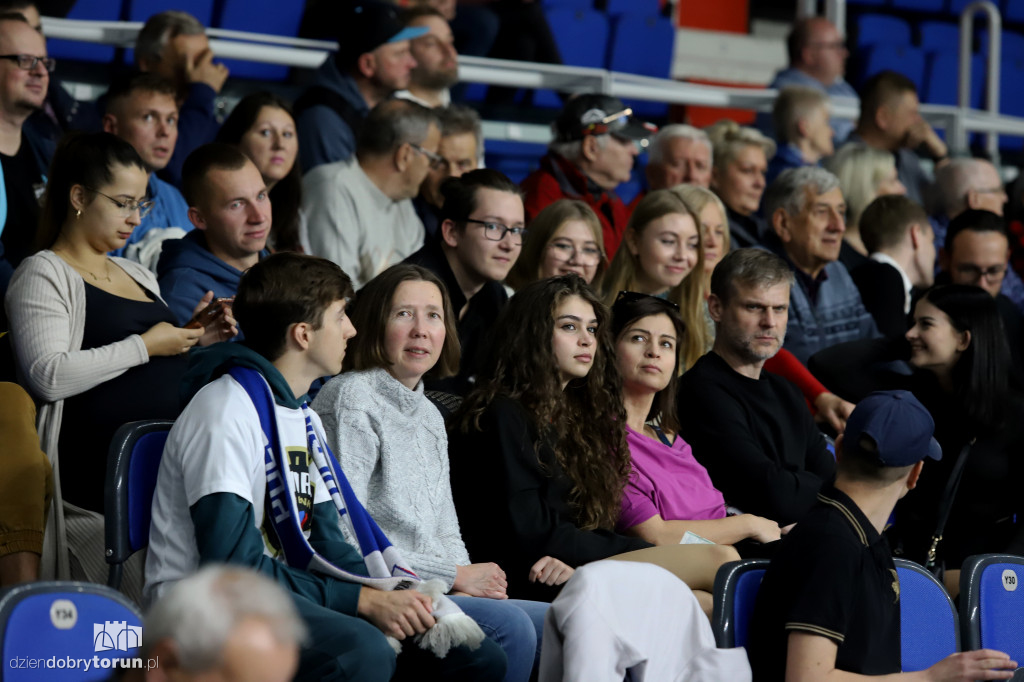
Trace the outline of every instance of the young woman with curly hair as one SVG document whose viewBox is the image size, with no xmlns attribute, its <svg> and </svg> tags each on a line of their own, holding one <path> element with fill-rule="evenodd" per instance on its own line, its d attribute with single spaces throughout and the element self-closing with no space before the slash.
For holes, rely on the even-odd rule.
<svg viewBox="0 0 1024 682">
<path fill-rule="evenodd" d="M 714 572 L 720 564 L 738 556 L 732 548 L 712 545 L 656 547 L 641 539 L 615 534 L 624 487 L 631 468 L 625 433 L 626 416 L 621 397 L 621 380 L 615 361 L 608 310 L 580 277 L 572 274 L 534 282 L 517 292 L 499 318 L 477 387 L 467 398 L 450 428 L 449 445 L 453 493 L 464 537 L 470 553 L 491 558 L 505 568 L 510 592 L 524 598 L 551 600 L 558 589 L 542 584 L 549 568 L 543 557 L 552 557 L 574 568 L 595 560 L 611 558 L 659 563 L 689 584 L 708 611 Z"/>
</svg>

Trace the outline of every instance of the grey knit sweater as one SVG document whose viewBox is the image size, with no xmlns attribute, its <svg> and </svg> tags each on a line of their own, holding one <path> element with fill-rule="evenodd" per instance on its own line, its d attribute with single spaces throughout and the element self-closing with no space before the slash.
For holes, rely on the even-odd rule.
<svg viewBox="0 0 1024 682">
<path fill-rule="evenodd" d="M 347 372 L 332 379 L 322 388 L 312 405 L 322 420 L 330 444 L 357 497 L 413 569 L 423 578 L 440 578 L 450 590 L 455 579 L 457 565 L 468 565 L 470 560 L 461 536 L 450 487 L 447 435 L 441 414 L 424 394 L 422 381 L 414 392 L 380 368 L 355 372 Z"/>
</svg>

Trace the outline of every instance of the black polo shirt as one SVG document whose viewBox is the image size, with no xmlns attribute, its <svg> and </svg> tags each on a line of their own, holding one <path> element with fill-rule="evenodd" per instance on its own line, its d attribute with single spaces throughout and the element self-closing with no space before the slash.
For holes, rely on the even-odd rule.
<svg viewBox="0 0 1024 682">
<path fill-rule="evenodd" d="M 755 682 L 784 680 L 788 637 L 792 631 L 827 637 L 838 645 L 836 668 L 853 673 L 876 675 L 901 672 L 899 589 L 898 578 L 888 545 L 852 500 L 839 490 L 829 485 L 818 495 L 818 503 L 783 541 L 763 580 L 752 619 L 748 651 Z"/>
</svg>

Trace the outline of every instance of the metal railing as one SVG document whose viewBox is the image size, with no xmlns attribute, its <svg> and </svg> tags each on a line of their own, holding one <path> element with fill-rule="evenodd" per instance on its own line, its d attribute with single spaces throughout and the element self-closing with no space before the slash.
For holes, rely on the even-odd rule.
<svg viewBox="0 0 1024 682">
<path fill-rule="evenodd" d="M 962 12 L 959 27 L 960 33 L 959 52 L 958 97 L 959 108 L 970 109 L 972 42 L 974 19 L 978 13 L 985 13 L 988 18 L 989 39 L 986 78 L 987 83 L 985 105 L 990 115 L 998 115 L 1000 103 L 999 87 L 1001 74 L 1001 40 L 1002 26 L 1001 15 L 996 5 L 988 0 L 978 0 L 968 5 Z M 998 134 L 991 132 L 986 135 L 986 150 L 992 161 L 998 165 L 999 159 Z"/>
<path fill-rule="evenodd" d="M 778 91 L 704 85 L 641 76 L 598 69 L 459 56 L 460 81 L 526 88 L 548 88 L 565 92 L 601 92 L 624 98 L 679 104 L 771 111 Z M 215 29 L 208 29 L 212 48 L 219 57 L 231 58 L 310 69 L 318 67 L 335 47 L 336 43 Z M 952 106 L 927 104 L 921 106 L 921 114 L 934 126 L 945 129 L 951 149 L 962 152 L 967 149 L 968 132 L 1024 136 L 1024 119 Z M 48 37 L 74 40 L 126 47 L 133 45 L 142 23 L 81 21 L 43 17 L 43 29 Z M 539 141 L 541 126 L 496 124 L 487 128 L 502 139 Z M 859 102 L 854 99 L 832 98 L 833 116 L 855 120 L 859 114 Z M 828 0 L 841 6 L 843 0 Z"/>
</svg>

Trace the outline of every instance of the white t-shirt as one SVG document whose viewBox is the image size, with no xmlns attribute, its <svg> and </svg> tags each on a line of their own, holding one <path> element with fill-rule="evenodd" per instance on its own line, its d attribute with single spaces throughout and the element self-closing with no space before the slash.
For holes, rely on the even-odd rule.
<svg viewBox="0 0 1024 682">
<path fill-rule="evenodd" d="M 190 507 L 203 497 L 216 493 L 232 493 L 248 501 L 253 507 L 256 526 L 263 528 L 266 488 L 263 436 L 257 411 L 245 390 L 228 374 L 202 388 L 187 406 L 169 433 L 160 466 L 153 503 L 148 553 L 146 562 L 144 595 L 147 603 L 153 603 L 172 582 L 188 576 L 198 569 L 199 557 Z M 307 512 L 301 526 L 308 538 L 312 505 L 327 501 L 330 497 L 308 452 L 303 410 L 274 406 L 283 450 L 288 455 L 292 485 L 300 513 Z M 274 558 L 278 553 L 263 531 L 264 553 Z M 310 410 L 311 419 L 316 433 L 323 439 L 323 427 L 318 416 Z"/>
</svg>

